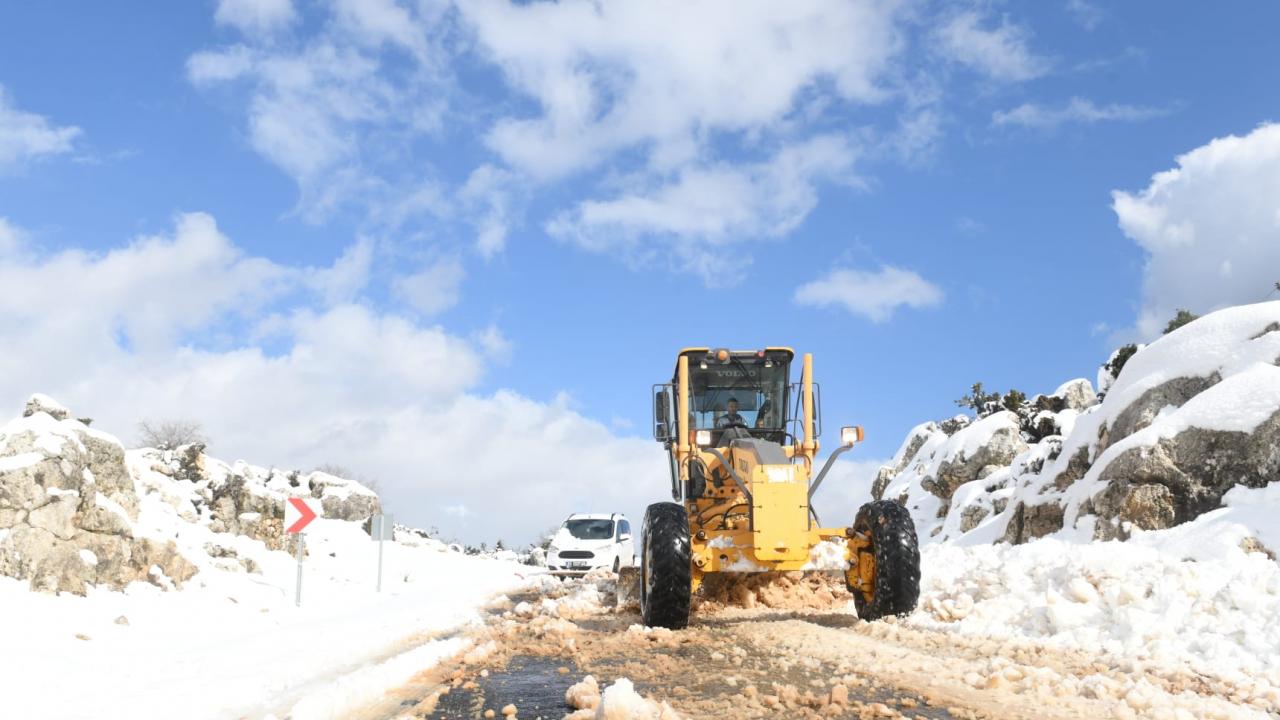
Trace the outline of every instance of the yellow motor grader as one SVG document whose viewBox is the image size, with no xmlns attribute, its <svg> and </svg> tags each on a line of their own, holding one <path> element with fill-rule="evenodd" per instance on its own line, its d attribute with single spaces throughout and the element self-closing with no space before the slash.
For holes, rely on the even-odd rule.
<svg viewBox="0 0 1280 720">
<path fill-rule="evenodd" d="M 811 501 L 836 458 L 863 439 L 861 427 L 842 427 L 839 446 L 815 474 L 821 427 L 819 386 L 814 382 L 812 355 L 804 354 L 799 384 L 790 383 L 790 368 L 796 353 L 786 346 L 743 351 L 724 348 L 686 348 L 679 353 L 672 381 L 654 386 L 654 437 L 669 449 L 672 501 L 650 504 L 644 517 L 640 582 L 640 604 L 645 625 L 680 629 L 688 624 L 692 595 L 711 573 L 775 573 L 809 569 L 812 550 L 822 541 L 835 541 L 843 547 L 848 565 L 845 578 L 860 617 L 870 620 L 913 611 L 919 595 L 919 553 L 914 525 L 906 509 L 893 501 L 869 502 L 860 508 L 849 527 L 822 528 Z"/>
</svg>

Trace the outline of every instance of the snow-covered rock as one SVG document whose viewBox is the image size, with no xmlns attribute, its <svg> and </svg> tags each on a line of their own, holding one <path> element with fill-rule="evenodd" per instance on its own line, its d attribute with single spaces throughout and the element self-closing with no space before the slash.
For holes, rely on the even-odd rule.
<svg viewBox="0 0 1280 720">
<path fill-rule="evenodd" d="M 0 574 L 26 580 L 34 590 L 84 594 L 88 585 L 104 585 L 118 590 L 136 580 L 162 585 L 179 584 L 194 575 L 196 568 L 167 540 L 135 536 L 131 523 L 138 517 L 139 500 L 125 463 L 125 448 L 114 438 L 71 418 L 67 409 L 46 396 L 34 395 L 28 402 L 22 416 L 0 427 Z"/>
<path fill-rule="evenodd" d="M 127 452 L 117 438 L 90 428 L 54 399 L 36 393 L 27 402 L 22 416 L 0 427 L 0 574 L 27 580 L 35 590 L 84 594 L 89 586 L 100 585 L 117 591 L 138 580 L 164 588 L 179 587 L 209 561 L 251 572 L 258 562 L 237 555 L 227 542 L 194 542 L 182 550 L 172 540 L 197 536 L 195 530 L 259 540 L 264 550 L 285 549 L 286 541 L 283 525 L 284 505 L 290 495 L 319 498 L 323 517 L 360 524 L 381 510 L 377 494 L 356 482 L 320 472 L 306 474 L 267 469 L 240 462 L 230 465 L 206 455 L 202 443 L 167 450 L 147 448 Z M 140 519 L 140 509 L 150 498 L 161 502 L 163 510 Z"/>
<path fill-rule="evenodd" d="M 898 499 L 910 508 L 923 538 L 1019 543 L 1051 535 L 1082 540 L 1124 538 L 1136 531 L 1174 527 L 1221 507 L 1224 495 L 1236 487 L 1261 488 L 1280 480 L 1280 301 L 1225 309 L 1203 317 L 1137 350 L 1109 384 L 1101 402 L 1087 380 L 1072 380 L 1048 395 L 1032 397 L 1018 413 L 999 411 L 967 425 L 927 423 L 913 429 L 891 464 L 882 468 L 873 487 L 874 496 Z"/>
</svg>

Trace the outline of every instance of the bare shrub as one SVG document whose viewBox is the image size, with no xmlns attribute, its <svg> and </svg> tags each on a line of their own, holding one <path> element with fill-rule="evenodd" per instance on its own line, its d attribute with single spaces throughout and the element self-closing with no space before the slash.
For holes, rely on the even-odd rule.
<svg viewBox="0 0 1280 720">
<path fill-rule="evenodd" d="M 357 473 L 350 468 L 337 463 L 329 462 L 325 462 L 316 467 L 315 471 L 321 472 L 341 478 L 357 482 L 377 494 L 381 495 L 381 489 L 379 484 L 376 480 Z"/>
<path fill-rule="evenodd" d="M 199 443 L 204 444 L 208 443 L 201 424 L 196 421 L 184 419 L 165 419 L 163 420 L 144 420 L 138 423 L 138 441 L 140 447 L 151 447 L 163 450 L 172 450 L 184 445 Z"/>
</svg>

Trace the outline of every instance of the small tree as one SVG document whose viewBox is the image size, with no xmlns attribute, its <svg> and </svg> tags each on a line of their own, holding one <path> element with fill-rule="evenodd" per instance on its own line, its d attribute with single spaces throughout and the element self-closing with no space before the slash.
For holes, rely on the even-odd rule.
<svg viewBox="0 0 1280 720">
<path fill-rule="evenodd" d="M 1168 323 L 1162 334 L 1168 334 L 1189 323 L 1199 318 L 1199 316 L 1185 309 L 1178 309 L 1175 316 Z"/>
<path fill-rule="evenodd" d="M 1001 403 L 1005 409 L 1015 413 L 1019 413 L 1025 404 L 1027 399 L 1024 393 L 1016 389 L 1012 389 L 1002 397 Z"/>
<path fill-rule="evenodd" d="M 981 382 L 972 384 L 971 393 L 955 401 L 958 406 L 972 409 L 980 417 L 984 417 L 994 411 L 994 408 L 998 408 L 1001 397 L 999 392 L 986 392 Z"/>
<path fill-rule="evenodd" d="M 506 546 L 500 537 L 496 542 L 494 548 L 494 552 L 505 550 Z"/>
<path fill-rule="evenodd" d="M 546 551 L 550 546 L 555 536 L 559 530 L 559 526 L 553 526 L 545 530 L 540 536 L 536 546 Z"/>
<path fill-rule="evenodd" d="M 144 420 L 138 423 L 138 442 L 141 447 L 151 447 L 163 450 L 172 450 L 184 445 L 199 443 L 208 444 L 200 422 L 183 419 L 168 419 L 156 421 Z"/>
<path fill-rule="evenodd" d="M 1136 344 L 1130 343 L 1119 348 L 1114 355 L 1104 366 L 1113 378 L 1118 378 L 1122 369 L 1129 360 L 1139 349 Z"/>
</svg>

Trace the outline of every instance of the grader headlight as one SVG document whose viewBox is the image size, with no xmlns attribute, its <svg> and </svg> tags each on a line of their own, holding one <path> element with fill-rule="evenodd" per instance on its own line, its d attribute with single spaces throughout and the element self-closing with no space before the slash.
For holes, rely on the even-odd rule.
<svg viewBox="0 0 1280 720">
<path fill-rule="evenodd" d="M 844 446 L 851 446 L 864 440 L 864 436 L 863 428 L 861 426 L 841 427 L 841 444 Z"/>
<path fill-rule="evenodd" d="M 697 430 L 695 434 L 695 444 L 700 447 L 705 447 L 711 445 L 711 434 L 710 430 Z"/>
</svg>

